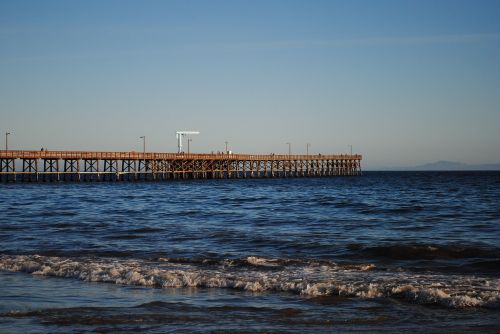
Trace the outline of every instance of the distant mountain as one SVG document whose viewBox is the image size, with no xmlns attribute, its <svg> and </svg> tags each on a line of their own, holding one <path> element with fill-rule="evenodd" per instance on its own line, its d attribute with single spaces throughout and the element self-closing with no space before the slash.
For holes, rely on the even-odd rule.
<svg viewBox="0 0 500 334">
<path fill-rule="evenodd" d="M 420 165 L 412 167 L 403 168 L 404 170 L 427 171 L 460 171 L 483 170 L 500 170 L 500 164 L 467 164 L 459 162 L 445 161 L 437 161 L 439 162 L 427 163 L 429 164 Z"/>
</svg>

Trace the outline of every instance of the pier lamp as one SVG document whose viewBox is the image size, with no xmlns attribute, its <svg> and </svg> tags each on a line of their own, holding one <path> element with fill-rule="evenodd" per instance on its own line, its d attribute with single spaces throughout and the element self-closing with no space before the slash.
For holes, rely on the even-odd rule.
<svg viewBox="0 0 500 334">
<path fill-rule="evenodd" d="M 286 143 L 289 147 L 289 157 L 291 154 L 291 143 L 288 142 Z"/>
<path fill-rule="evenodd" d="M 192 138 L 188 138 L 187 142 L 188 144 L 188 149 L 187 152 L 189 156 L 190 153 L 190 143 L 192 140 Z"/>
<path fill-rule="evenodd" d="M 140 139 L 143 139 L 143 161 L 144 171 L 146 171 L 146 161 L 145 157 L 146 145 L 146 136 L 141 136 Z"/>
<path fill-rule="evenodd" d="M 352 145 L 348 145 L 350 148 L 350 155 L 352 155 Z"/>
<path fill-rule="evenodd" d="M 226 139 L 225 144 L 225 150 L 226 154 L 229 154 L 228 149 L 228 142 Z"/>
<path fill-rule="evenodd" d="M 312 145 L 310 143 L 306 143 L 306 154 L 308 157 L 309 153 L 309 147 Z"/>
<path fill-rule="evenodd" d="M 11 133 L 10 132 L 6 132 L 5 135 L 5 149 L 7 152 L 8 148 L 8 137 Z"/>
</svg>

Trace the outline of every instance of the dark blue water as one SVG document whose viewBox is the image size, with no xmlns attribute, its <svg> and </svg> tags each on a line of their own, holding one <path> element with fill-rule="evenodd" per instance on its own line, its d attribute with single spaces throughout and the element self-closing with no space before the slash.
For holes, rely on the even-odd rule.
<svg viewBox="0 0 500 334">
<path fill-rule="evenodd" d="M 367 172 L 363 177 L 337 178 L 230 180 L 151 183 L 0 184 L 0 331 L 53 332 L 195 331 L 200 332 L 220 331 L 384 331 L 447 330 L 497 332 L 500 316 L 500 172 Z"/>
</svg>

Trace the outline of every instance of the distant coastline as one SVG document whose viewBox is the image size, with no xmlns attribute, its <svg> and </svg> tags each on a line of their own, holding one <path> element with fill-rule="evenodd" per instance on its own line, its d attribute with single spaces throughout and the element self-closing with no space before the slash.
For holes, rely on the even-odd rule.
<svg viewBox="0 0 500 334">
<path fill-rule="evenodd" d="M 367 171 L 371 170 L 373 171 L 377 170 L 382 171 L 500 171 L 500 164 L 468 164 L 459 162 L 447 161 L 443 161 L 445 160 L 421 165 L 406 167 L 393 167 L 374 169 L 367 169 Z"/>
</svg>

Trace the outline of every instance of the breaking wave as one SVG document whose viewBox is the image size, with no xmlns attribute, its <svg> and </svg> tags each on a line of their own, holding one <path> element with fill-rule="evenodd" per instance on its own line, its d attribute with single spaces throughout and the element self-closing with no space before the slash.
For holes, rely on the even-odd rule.
<svg viewBox="0 0 500 334">
<path fill-rule="evenodd" d="M 341 296 L 363 298 L 399 298 L 420 304 L 432 304 L 452 308 L 482 307 L 493 308 L 500 308 L 500 279 L 479 277 L 471 275 L 445 275 L 433 273 L 413 273 L 402 270 L 379 270 L 372 264 L 350 265 L 341 265 L 326 261 L 305 261 L 267 258 L 252 256 L 238 260 L 206 261 L 184 261 L 180 259 L 161 258 L 154 261 L 122 259 L 118 258 L 75 258 L 32 255 L 0 255 L 0 270 L 24 272 L 36 275 L 71 278 L 92 282 L 99 282 L 145 286 L 158 288 L 177 287 L 226 288 L 257 292 L 275 291 L 293 293 L 309 297 L 324 296 Z"/>
</svg>

